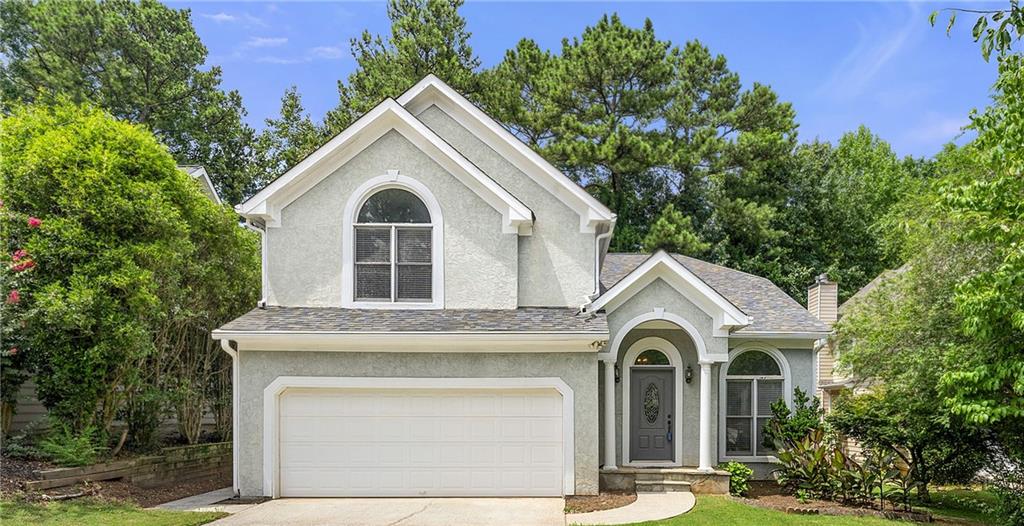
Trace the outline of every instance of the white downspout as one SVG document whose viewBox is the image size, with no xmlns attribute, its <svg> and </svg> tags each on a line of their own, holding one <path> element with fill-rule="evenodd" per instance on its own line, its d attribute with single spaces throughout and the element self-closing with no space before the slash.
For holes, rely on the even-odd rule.
<svg viewBox="0 0 1024 526">
<path fill-rule="evenodd" d="M 247 218 L 242 224 L 244 228 L 256 232 L 260 235 L 261 245 L 261 298 L 257 305 L 262 308 L 267 305 L 268 281 L 267 256 L 267 243 L 265 227 L 261 227 L 252 222 L 253 221 Z"/>
<path fill-rule="evenodd" d="M 615 222 L 613 220 L 608 223 L 608 228 L 606 232 L 600 234 L 595 237 L 594 272 L 594 287 L 593 292 L 585 297 L 586 302 L 579 308 L 582 313 L 601 293 L 600 286 L 602 242 L 610 239 L 614 231 Z"/>
<path fill-rule="evenodd" d="M 232 359 L 232 474 L 233 482 L 232 486 L 233 492 L 236 497 L 240 496 L 239 475 L 239 409 L 240 401 L 239 378 L 239 356 L 238 351 L 232 348 L 230 340 L 224 339 L 219 341 L 222 348 Z"/>
</svg>

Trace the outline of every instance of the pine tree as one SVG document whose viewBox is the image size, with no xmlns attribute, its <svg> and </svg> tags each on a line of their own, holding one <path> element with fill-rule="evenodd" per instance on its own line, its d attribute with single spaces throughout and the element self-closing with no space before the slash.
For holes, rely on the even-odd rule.
<svg viewBox="0 0 1024 526">
<path fill-rule="evenodd" d="M 396 97 L 428 74 L 436 75 L 461 93 L 472 97 L 477 91 L 477 73 L 480 63 L 469 44 L 470 33 L 466 29 L 465 19 L 457 12 L 464 0 L 389 0 L 387 12 L 391 23 L 391 36 L 387 38 L 364 31 L 360 37 L 351 41 L 353 55 L 358 65 L 357 69 L 349 76 L 347 84 L 339 82 L 340 105 L 327 114 L 326 123 L 328 129 L 336 133 L 387 97 Z"/>
</svg>

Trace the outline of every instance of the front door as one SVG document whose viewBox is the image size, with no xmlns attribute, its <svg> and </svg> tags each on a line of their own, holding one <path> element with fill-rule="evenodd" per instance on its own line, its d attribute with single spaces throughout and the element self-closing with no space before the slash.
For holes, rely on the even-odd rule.
<svg viewBox="0 0 1024 526">
<path fill-rule="evenodd" d="M 674 460 L 674 439 L 672 426 L 674 407 L 674 368 L 663 368 L 638 367 L 631 368 L 630 389 L 630 460 L 635 461 L 642 460 L 669 461 Z"/>
</svg>

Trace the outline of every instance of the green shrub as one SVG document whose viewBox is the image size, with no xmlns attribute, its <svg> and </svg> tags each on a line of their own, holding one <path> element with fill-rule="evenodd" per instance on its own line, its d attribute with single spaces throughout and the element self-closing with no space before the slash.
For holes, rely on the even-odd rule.
<svg viewBox="0 0 1024 526">
<path fill-rule="evenodd" d="M 79 466 L 91 464 L 96 461 L 97 453 L 103 448 L 96 446 L 96 431 L 94 427 L 88 427 L 80 433 L 76 434 L 67 426 L 61 426 L 59 431 L 55 431 L 49 436 L 40 442 L 40 450 L 48 455 L 58 464 L 64 466 Z"/>
<path fill-rule="evenodd" d="M 801 388 L 795 387 L 793 397 L 793 410 L 790 409 L 785 400 L 781 398 L 771 405 L 772 418 L 764 428 L 763 437 L 763 444 L 766 448 L 777 449 L 784 447 L 790 447 L 813 431 L 822 429 L 824 413 L 820 406 L 820 402 L 817 397 L 809 397 Z"/>
<path fill-rule="evenodd" d="M 719 468 L 730 473 L 730 477 L 729 488 L 730 494 L 740 496 L 746 495 L 749 491 L 749 480 L 754 472 L 749 467 L 739 462 L 731 461 L 720 465 Z"/>
</svg>

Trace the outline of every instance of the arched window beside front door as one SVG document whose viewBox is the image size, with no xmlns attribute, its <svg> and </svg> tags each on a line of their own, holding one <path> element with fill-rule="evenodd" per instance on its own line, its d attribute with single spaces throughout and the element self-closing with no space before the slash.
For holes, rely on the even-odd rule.
<svg viewBox="0 0 1024 526">
<path fill-rule="evenodd" d="M 729 362 L 725 378 L 725 455 L 735 457 L 760 457 L 774 455 L 776 450 L 763 444 L 764 427 L 772 416 L 771 405 L 779 399 L 787 399 L 786 392 L 788 381 L 784 357 L 777 351 L 770 353 L 766 350 L 753 349 L 738 352 Z"/>
<path fill-rule="evenodd" d="M 421 199 L 411 192 L 398 188 L 386 188 L 371 195 L 360 207 L 354 226 L 354 295 L 356 301 L 402 303 L 430 303 L 433 299 L 433 224 L 430 212 Z"/>
</svg>

